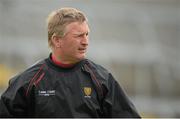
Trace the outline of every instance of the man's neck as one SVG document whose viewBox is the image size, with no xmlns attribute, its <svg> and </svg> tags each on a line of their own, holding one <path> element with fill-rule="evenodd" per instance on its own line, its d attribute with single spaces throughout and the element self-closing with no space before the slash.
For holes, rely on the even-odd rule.
<svg viewBox="0 0 180 119">
<path fill-rule="evenodd" d="M 61 61 L 53 54 L 51 56 L 52 61 L 57 65 L 64 68 L 69 68 L 74 66 L 76 64 L 70 63 L 65 63 Z"/>
</svg>

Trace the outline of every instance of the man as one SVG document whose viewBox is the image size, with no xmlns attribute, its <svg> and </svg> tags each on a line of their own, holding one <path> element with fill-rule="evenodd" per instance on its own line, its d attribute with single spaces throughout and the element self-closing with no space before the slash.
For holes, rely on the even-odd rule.
<svg viewBox="0 0 180 119">
<path fill-rule="evenodd" d="M 88 45 L 88 39 L 89 29 L 86 17 L 84 15 L 81 11 L 73 8 L 62 8 L 52 12 L 49 16 L 47 21 L 48 25 L 48 43 L 52 50 L 52 52 L 48 58 L 41 61 L 32 66 L 22 73 L 16 76 L 10 80 L 9 85 L 6 91 L 2 94 L 0 104 L 0 117 L 140 117 L 136 111 L 135 107 L 133 105 L 129 100 L 117 82 L 113 77 L 107 70 L 100 66 L 85 58 L 86 53 Z"/>
</svg>

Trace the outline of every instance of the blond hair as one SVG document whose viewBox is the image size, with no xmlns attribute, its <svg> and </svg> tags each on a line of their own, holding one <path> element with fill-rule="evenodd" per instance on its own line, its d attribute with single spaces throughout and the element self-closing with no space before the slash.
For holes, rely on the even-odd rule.
<svg viewBox="0 0 180 119">
<path fill-rule="evenodd" d="M 65 34 L 65 29 L 67 25 L 73 22 L 82 22 L 87 21 L 87 19 L 85 15 L 80 11 L 74 8 L 63 8 L 56 10 L 50 13 L 47 19 L 48 35 L 48 43 L 51 48 L 53 45 L 52 41 L 51 40 L 51 39 L 54 33 L 55 34 L 59 36 L 59 37 L 63 37 Z"/>
</svg>

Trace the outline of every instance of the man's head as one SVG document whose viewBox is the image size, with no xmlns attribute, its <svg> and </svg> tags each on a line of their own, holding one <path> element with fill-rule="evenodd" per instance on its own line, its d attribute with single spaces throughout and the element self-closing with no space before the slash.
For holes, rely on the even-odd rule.
<svg viewBox="0 0 180 119">
<path fill-rule="evenodd" d="M 79 61 L 85 57 L 86 49 L 87 51 L 88 41 L 88 37 L 89 29 L 85 15 L 80 11 L 76 9 L 72 8 L 62 8 L 52 12 L 49 16 L 47 20 L 48 26 L 48 41 L 49 45 L 58 59 L 66 63 L 75 63 Z"/>
<path fill-rule="evenodd" d="M 80 11 L 74 8 L 63 8 L 56 10 L 49 14 L 47 21 L 48 29 L 48 43 L 51 48 L 53 45 L 52 40 L 52 36 L 55 35 L 60 36 L 58 37 L 63 37 L 66 33 L 66 26 L 71 23 L 74 22 L 81 22 L 81 23 L 85 21 L 87 21 L 87 19 L 84 14 Z"/>
</svg>

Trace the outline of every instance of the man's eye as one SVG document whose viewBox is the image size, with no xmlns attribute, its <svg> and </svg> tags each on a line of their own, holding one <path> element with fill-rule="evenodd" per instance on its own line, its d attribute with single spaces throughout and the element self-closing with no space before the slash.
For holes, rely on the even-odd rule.
<svg viewBox="0 0 180 119">
<path fill-rule="evenodd" d="M 79 35 L 76 37 L 83 37 L 83 34 Z"/>
<path fill-rule="evenodd" d="M 82 35 L 78 35 L 75 37 L 82 37 Z"/>
</svg>

